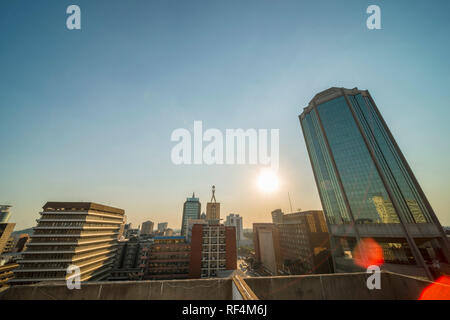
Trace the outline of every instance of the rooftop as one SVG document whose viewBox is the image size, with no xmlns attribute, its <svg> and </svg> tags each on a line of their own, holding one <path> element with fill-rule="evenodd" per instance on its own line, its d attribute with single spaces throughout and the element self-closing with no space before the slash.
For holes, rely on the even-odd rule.
<svg viewBox="0 0 450 320">
<path fill-rule="evenodd" d="M 89 282 L 81 284 L 81 289 L 69 290 L 64 283 L 44 283 L 32 285 L 23 285 L 11 287 L 0 292 L 0 300 L 46 300 L 50 299 L 65 300 L 81 299 L 86 300 L 112 300 L 121 299 L 144 300 L 255 300 L 263 299 L 278 300 L 415 300 L 419 298 L 424 290 L 431 285 L 436 286 L 442 292 L 449 294 L 450 286 L 385 271 L 380 274 L 381 289 L 368 290 L 367 283 L 368 277 L 372 275 L 364 272 L 358 273 L 349 273 L 314 275 L 243 278 L 236 274 L 229 278 L 152 281 L 96 282 Z"/>
</svg>

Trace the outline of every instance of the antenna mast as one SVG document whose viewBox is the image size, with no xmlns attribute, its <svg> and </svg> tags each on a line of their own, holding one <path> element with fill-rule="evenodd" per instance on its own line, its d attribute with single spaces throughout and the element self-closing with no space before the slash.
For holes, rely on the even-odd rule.
<svg viewBox="0 0 450 320">
<path fill-rule="evenodd" d="M 288 197 L 290 206 L 291 214 L 293 212 L 291 200 L 289 192 L 288 193 Z"/>
</svg>

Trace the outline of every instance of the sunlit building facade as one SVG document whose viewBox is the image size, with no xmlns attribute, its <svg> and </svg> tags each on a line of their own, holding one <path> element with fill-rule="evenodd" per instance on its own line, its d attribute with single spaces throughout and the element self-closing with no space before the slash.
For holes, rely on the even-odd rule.
<svg viewBox="0 0 450 320">
<path fill-rule="evenodd" d="M 443 269 L 448 267 L 449 259 L 449 247 L 442 228 L 428 201 L 369 93 L 358 89 L 331 88 L 316 95 L 299 117 L 320 197 L 332 239 L 334 264 L 337 271 L 355 271 L 355 265 L 352 260 L 352 253 L 357 243 L 363 238 L 374 238 L 383 249 L 386 269 L 409 274 L 431 277 L 441 271 L 433 269 L 432 265 L 439 265 Z"/>
<path fill-rule="evenodd" d="M 14 270 L 16 276 L 11 282 L 22 284 L 27 284 L 45 281 L 65 281 L 75 274 L 66 272 L 69 265 L 74 265 L 80 268 L 80 281 L 102 280 L 107 278 L 113 266 L 118 243 L 118 235 L 120 226 L 123 222 L 124 210 L 90 202 L 47 202 L 44 206 L 40 217 L 25 251 L 22 253 L 23 257 L 19 262 L 19 267 Z"/>
<path fill-rule="evenodd" d="M 10 208 L 12 207 L 9 205 L 0 205 L 0 223 L 7 223 L 9 220 L 11 213 Z"/>
</svg>

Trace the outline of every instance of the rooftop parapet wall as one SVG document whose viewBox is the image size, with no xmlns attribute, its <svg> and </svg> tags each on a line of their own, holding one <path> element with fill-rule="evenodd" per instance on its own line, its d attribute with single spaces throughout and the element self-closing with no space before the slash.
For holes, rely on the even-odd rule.
<svg viewBox="0 0 450 320">
<path fill-rule="evenodd" d="M 193 280 L 140 281 L 97 282 L 88 283 L 82 283 L 80 289 L 75 289 L 69 290 L 65 283 L 57 284 L 42 284 L 14 286 L 0 293 L 0 300 L 232 300 L 232 279 L 196 279 Z"/>
<path fill-rule="evenodd" d="M 380 273 L 381 289 L 368 290 L 367 283 L 368 277 L 372 275 L 364 272 L 354 273 L 343 273 L 316 275 L 287 276 L 252 278 L 246 278 L 245 280 L 249 286 L 259 299 L 276 300 L 415 300 L 419 298 L 422 291 L 433 282 L 384 271 Z"/>
<path fill-rule="evenodd" d="M 42 284 L 23 286 L 14 286 L 0 293 L 0 300 L 47 300 L 51 299 L 64 300 L 120 300 L 124 299 L 137 300 L 230 300 L 234 299 L 243 300 L 249 299 L 290 300 L 410 300 L 418 299 L 423 290 L 433 282 L 389 272 L 381 271 L 381 289 L 375 289 L 371 290 L 367 288 L 367 280 L 370 274 L 364 272 L 358 273 L 350 273 L 315 275 L 246 278 L 230 279 L 205 279 L 183 280 L 107 282 L 95 282 L 82 284 L 80 289 L 69 290 L 65 284 Z M 442 284 L 435 285 L 449 287 Z M 241 291 L 246 291 L 245 295 Z"/>
</svg>

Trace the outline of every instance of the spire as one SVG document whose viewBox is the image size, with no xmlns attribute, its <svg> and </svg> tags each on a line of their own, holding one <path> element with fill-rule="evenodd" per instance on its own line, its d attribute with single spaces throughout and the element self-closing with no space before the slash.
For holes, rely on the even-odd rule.
<svg viewBox="0 0 450 320">
<path fill-rule="evenodd" d="M 213 184 L 212 189 L 212 195 L 211 202 L 212 202 L 216 203 L 215 192 L 215 187 Z"/>
<path fill-rule="evenodd" d="M 195 198 L 195 192 L 193 192 L 192 198 Z"/>
</svg>

